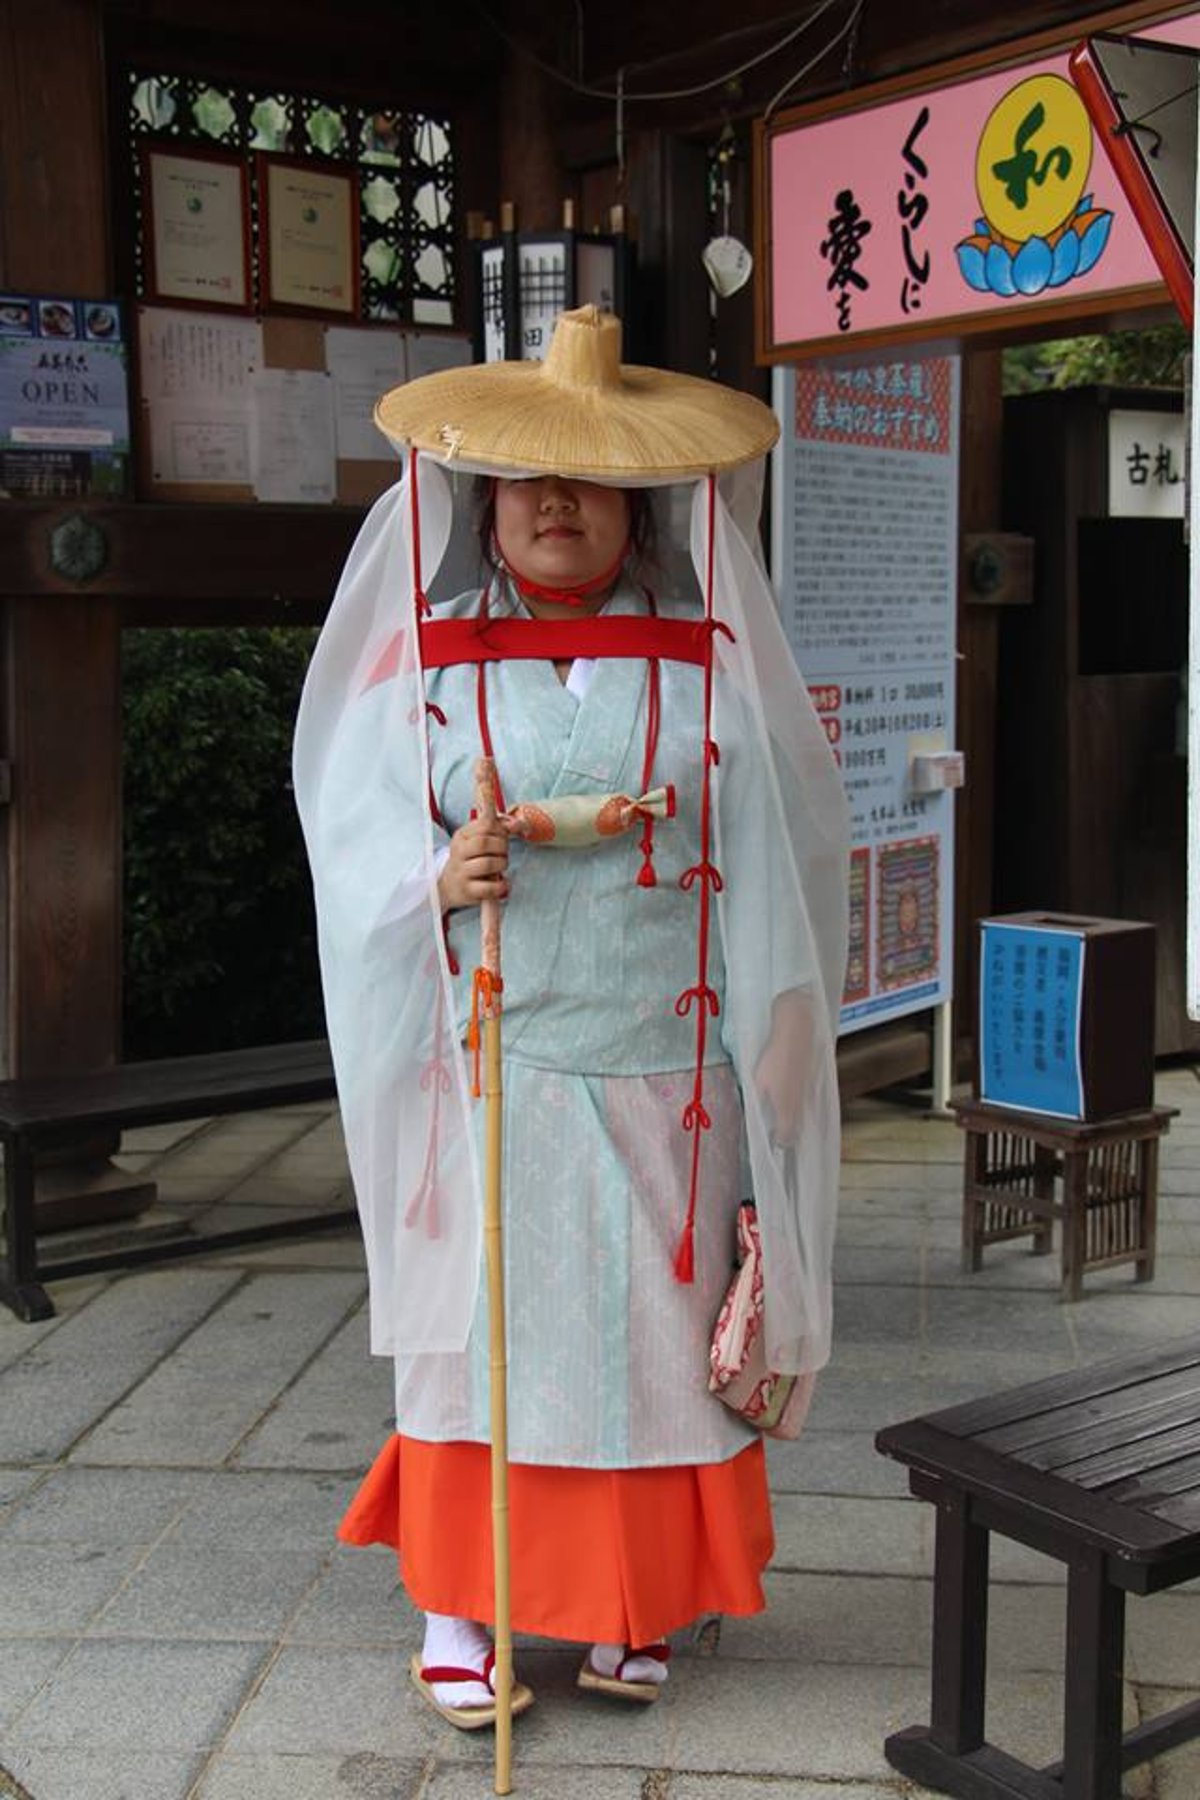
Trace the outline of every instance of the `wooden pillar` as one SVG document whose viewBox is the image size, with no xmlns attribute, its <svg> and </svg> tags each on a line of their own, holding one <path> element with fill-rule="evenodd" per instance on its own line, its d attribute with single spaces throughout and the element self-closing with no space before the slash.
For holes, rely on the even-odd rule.
<svg viewBox="0 0 1200 1800">
<path fill-rule="evenodd" d="M 82 581 L 57 598 L 14 598 L 15 570 L 0 568 L 0 651 L 3 657 L 2 754 L 11 766 L 11 801 L 2 817 L 5 926 L 0 964 L 3 998 L 3 1072 L 28 1075 L 104 1066 L 118 1055 L 120 1007 L 120 815 L 119 604 L 115 598 L 90 598 Z M 6 200 L 0 215 L 0 282 L 10 291 L 99 298 L 109 291 L 107 153 L 103 125 L 105 83 L 100 8 L 96 0 L 40 0 L 36 7 L 0 0 L 0 185 Z M 46 505 L 43 541 L 31 553 L 49 561 L 49 534 L 67 515 L 88 510 L 85 504 Z"/>
<path fill-rule="evenodd" d="M 978 972 L 976 921 L 992 909 L 998 643 L 998 609 L 963 591 L 959 612 L 958 741 L 965 754 L 966 784 L 959 794 L 956 816 L 955 945 L 955 1036 L 959 1044 L 975 1033 Z M 962 358 L 960 535 L 997 530 L 1002 517 L 1002 352 L 967 349 Z"/>
<path fill-rule="evenodd" d="M 701 376 L 709 374 L 709 286 L 700 259 L 707 238 L 706 153 L 703 145 L 657 130 L 645 130 L 631 142 L 626 191 L 635 231 L 638 262 L 635 331 L 638 361 Z"/>
<path fill-rule="evenodd" d="M 563 200 L 574 196 L 574 185 L 567 174 L 558 151 L 557 125 L 558 93 L 548 76 L 527 57 L 510 49 L 504 78 L 500 88 L 500 198 L 515 202 L 517 225 L 520 230 L 555 230 L 561 225 Z"/>
</svg>

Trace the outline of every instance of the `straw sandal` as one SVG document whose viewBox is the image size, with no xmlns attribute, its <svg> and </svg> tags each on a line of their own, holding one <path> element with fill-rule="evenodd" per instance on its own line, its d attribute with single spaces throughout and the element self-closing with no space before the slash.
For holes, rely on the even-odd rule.
<svg viewBox="0 0 1200 1800">
<path fill-rule="evenodd" d="M 658 1701 L 664 1682 L 640 1681 L 623 1678 L 623 1672 L 629 1663 L 641 1657 L 665 1664 L 669 1661 L 671 1653 L 669 1644 L 660 1643 L 637 1647 L 630 1647 L 618 1663 L 612 1675 L 605 1675 L 595 1668 L 592 1662 L 592 1649 L 588 1651 L 577 1677 L 578 1688 L 600 1693 L 626 1701 L 647 1704 Z"/>
<path fill-rule="evenodd" d="M 456 1707 L 438 1700 L 433 1691 L 431 1683 L 483 1682 L 494 1694 L 493 1674 L 495 1659 L 494 1650 L 489 1650 L 482 1670 L 451 1666 L 432 1665 L 423 1668 L 420 1655 L 414 1652 L 410 1664 L 411 1678 L 416 1689 L 441 1716 L 458 1729 L 473 1730 L 495 1725 L 497 1709 L 494 1702 Z M 534 1694 L 530 1688 L 514 1679 L 511 1694 L 511 1711 L 514 1717 L 533 1704 Z"/>
</svg>

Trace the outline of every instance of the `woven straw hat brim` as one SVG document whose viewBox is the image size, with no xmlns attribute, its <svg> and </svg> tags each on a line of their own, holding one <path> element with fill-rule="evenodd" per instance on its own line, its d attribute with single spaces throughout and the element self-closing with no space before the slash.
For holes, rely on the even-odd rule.
<svg viewBox="0 0 1200 1800">
<path fill-rule="evenodd" d="M 586 479 L 680 479 L 728 470 L 763 456 L 777 440 L 778 425 L 772 410 L 751 396 L 700 378 L 634 365 L 621 365 L 619 382 L 601 387 L 565 388 L 545 376 L 542 365 L 532 362 L 503 362 L 437 372 L 387 392 L 375 407 L 375 423 L 396 446 L 413 446 L 451 464 L 455 460 L 497 472 L 555 473 Z"/>
</svg>

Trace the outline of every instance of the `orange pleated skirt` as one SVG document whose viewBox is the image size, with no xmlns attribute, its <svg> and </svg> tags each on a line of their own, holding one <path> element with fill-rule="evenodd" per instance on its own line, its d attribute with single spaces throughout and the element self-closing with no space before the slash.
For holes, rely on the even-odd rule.
<svg viewBox="0 0 1200 1800">
<path fill-rule="evenodd" d="M 652 1642 L 706 1614 L 752 1615 L 764 1606 L 761 1577 L 774 1549 L 764 1449 L 758 1440 L 727 1462 L 604 1471 L 512 1463 L 509 1473 L 512 1626 L 517 1631 L 570 1640 L 639 1644 Z M 431 1443 L 396 1434 L 388 1441 L 362 1483 L 339 1526 L 338 1538 L 353 1545 L 386 1544 L 396 1549 L 404 1587 L 418 1609 L 494 1623 L 490 1469 L 488 1446 L 474 1443 Z"/>
</svg>

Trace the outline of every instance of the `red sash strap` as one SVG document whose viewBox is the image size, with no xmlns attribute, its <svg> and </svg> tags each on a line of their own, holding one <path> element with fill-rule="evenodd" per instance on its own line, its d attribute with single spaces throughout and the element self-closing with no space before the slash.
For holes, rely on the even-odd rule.
<svg viewBox="0 0 1200 1800">
<path fill-rule="evenodd" d="M 462 618 L 425 621 L 421 629 L 421 659 L 426 669 L 473 663 L 517 659 L 566 661 L 582 658 L 616 657 L 672 660 L 704 667 L 713 630 L 721 628 L 706 620 L 676 619 L 637 615 L 608 615 L 564 620 L 543 620 L 516 618 Z"/>
</svg>

